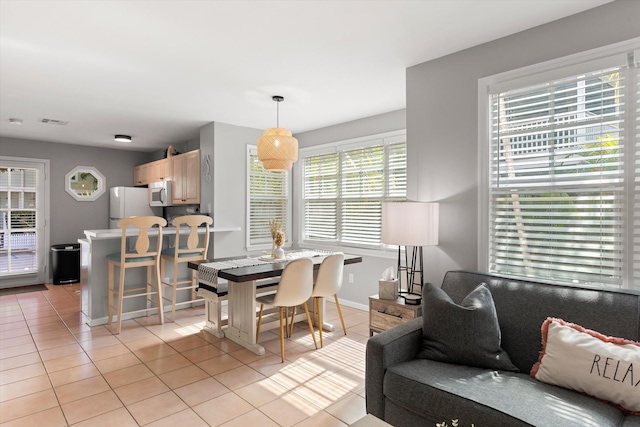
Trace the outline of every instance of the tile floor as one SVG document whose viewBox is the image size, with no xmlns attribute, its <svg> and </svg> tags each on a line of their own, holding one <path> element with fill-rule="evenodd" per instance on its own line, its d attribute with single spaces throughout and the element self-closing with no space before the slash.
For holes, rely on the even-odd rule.
<svg viewBox="0 0 640 427">
<path fill-rule="evenodd" d="M 0 297 L 0 426 L 176 426 L 345 426 L 365 415 L 364 385 L 365 349 L 368 333 L 368 312 L 343 306 L 348 335 L 344 335 L 339 327 L 335 333 L 324 333 L 324 348 L 315 350 L 306 324 L 298 323 L 291 338 L 286 340 L 285 363 L 281 363 L 277 330 L 262 332 L 259 341 L 267 350 L 265 355 L 258 356 L 225 339 L 219 339 L 202 330 L 204 316 L 202 308 L 181 309 L 175 321 L 158 325 L 156 316 L 123 322 L 121 335 L 113 335 L 107 326 L 88 327 L 80 310 L 79 285 L 48 286 L 48 291 L 27 293 Z M 327 303 L 326 321 L 339 325 L 335 304 Z"/>
</svg>

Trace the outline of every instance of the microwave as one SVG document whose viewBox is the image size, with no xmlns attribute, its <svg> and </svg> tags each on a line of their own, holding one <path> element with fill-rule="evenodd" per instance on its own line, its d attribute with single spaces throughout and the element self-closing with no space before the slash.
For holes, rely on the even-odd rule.
<svg viewBox="0 0 640 427">
<path fill-rule="evenodd" d="M 171 181 L 163 181 L 157 182 L 150 183 L 148 188 L 149 196 L 149 205 L 152 207 L 171 206 L 171 199 L 172 195 L 171 190 Z"/>
</svg>

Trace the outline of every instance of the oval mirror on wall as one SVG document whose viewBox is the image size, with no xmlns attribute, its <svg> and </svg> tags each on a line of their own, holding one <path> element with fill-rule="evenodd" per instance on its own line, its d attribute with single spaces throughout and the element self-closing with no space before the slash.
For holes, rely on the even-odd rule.
<svg viewBox="0 0 640 427">
<path fill-rule="evenodd" d="M 77 166 L 65 175 L 65 189 L 76 201 L 94 201 L 105 192 L 106 180 L 104 176 L 94 167 L 82 166 Z"/>
</svg>

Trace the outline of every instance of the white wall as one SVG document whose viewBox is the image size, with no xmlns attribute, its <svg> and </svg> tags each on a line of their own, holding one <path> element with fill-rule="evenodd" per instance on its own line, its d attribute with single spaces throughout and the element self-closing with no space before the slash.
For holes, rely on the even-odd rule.
<svg viewBox="0 0 640 427">
<path fill-rule="evenodd" d="M 446 271 L 454 269 L 477 270 L 478 148 L 478 79 L 484 77 L 626 40 L 640 36 L 640 0 L 618 0 L 579 14 L 441 58 L 408 68 L 406 73 L 408 153 L 409 160 L 408 183 L 410 196 L 422 200 L 440 201 L 440 245 L 435 248 L 425 248 L 425 266 L 428 281 L 440 284 Z"/>
</svg>

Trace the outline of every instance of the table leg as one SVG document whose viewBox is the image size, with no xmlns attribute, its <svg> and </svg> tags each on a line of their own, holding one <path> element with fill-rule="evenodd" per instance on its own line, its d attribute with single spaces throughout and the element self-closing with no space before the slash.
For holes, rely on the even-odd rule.
<svg viewBox="0 0 640 427">
<path fill-rule="evenodd" d="M 228 326 L 224 331 L 225 337 L 259 355 L 265 354 L 265 348 L 256 342 L 256 281 L 242 282 L 234 282 L 228 281 Z"/>
</svg>

